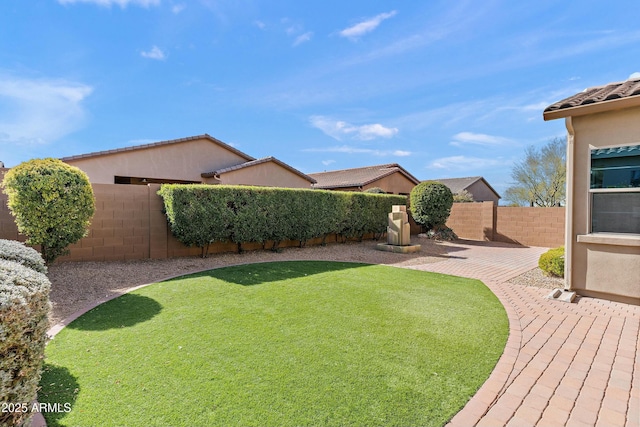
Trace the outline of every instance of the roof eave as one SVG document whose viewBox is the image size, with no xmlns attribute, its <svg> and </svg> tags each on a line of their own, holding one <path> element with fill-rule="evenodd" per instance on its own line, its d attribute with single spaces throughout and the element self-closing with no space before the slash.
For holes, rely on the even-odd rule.
<svg viewBox="0 0 640 427">
<path fill-rule="evenodd" d="M 60 158 L 61 161 L 66 162 L 71 162 L 78 160 L 116 154 L 127 153 L 133 151 L 148 149 L 187 142 L 203 139 L 214 143 L 248 161 L 252 161 L 256 159 L 230 145 L 223 142 L 207 134 L 193 136 L 170 140 L 166 140 L 145 144 L 101 151 L 69 156 Z"/>
<path fill-rule="evenodd" d="M 630 96 L 630 97 L 615 99 L 589 104 L 549 111 L 544 111 L 543 116 L 544 120 L 547 121 L 561 118 L 581 116 L 599 113 L 621 109 L 636 107 L 640 106 L 640 96 Z"/>
</svg>

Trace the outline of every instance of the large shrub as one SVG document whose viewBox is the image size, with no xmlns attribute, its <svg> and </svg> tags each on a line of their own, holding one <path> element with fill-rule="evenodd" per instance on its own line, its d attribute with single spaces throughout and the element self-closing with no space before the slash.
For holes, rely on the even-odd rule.
<svg viewBox="0 0 640 427">
<path fill-rule="evenodd" d="M 15 219 L 19 232 L 27 236 L 27 243 L 41 246 L 41 252 L 44 260 L 48 265 L 59 256 L 68 253 L 67 247 L 86 235 L 95 209 L 95 205 L 92 188 L 85 173 L 79 169 L 66 164 L 57 159 L 36 159 L 22 163 L 7 172 L 2 184 L 4 191 L 8 196 L 8 206 Z"/>
<path fill-rule="evenodd" d="M 559 277 L 564 277 L 564 267 L 565 261 L 564 259 L 565 253 L 563 245 L 562 247 L 551 249 L 540 256 L 538 264 L 540 269 L 541 269 L 546 273 L 552 276 Z"/>
<path fill-rule="evenodd" d="M 38 384 L 40 380 L 48 327 L 49 299 L 50 283 L 45 275 L 19 263 L 2 259 L 0 265 L 0 404 L 4 410 L 0 413 L 0 425 L 27 425 L 32 413 L 31 403 L 35 401 Z"/>
<path fill-rule="evenodd" d="M 264 244 L 272 242 L 271 250 L 277 250 L 279 243 L 285 240 L 298 240 L 302 247 L 308 240 L 334 233 L 349 237 L 361 238 L 368 233 L 381 233 L 386 230 L 388 214 L 394 204 L 406 204 L 406 197 L 400 196 L 299 189 L 214 185 L 188 185 L 172 184 L 162 186 L 159 192 L 164 201 L 166 214 L 173 233 L 184 245 L 202 247 L 202 256 L 206 256 L 208 244 L 218 241 L 231 241 L 237 244 L 240 251 L 242 243 L 257 242 Z"/>
<path fill-rule="evenodd" d="M 16 262 L 41 273 L 47 273 L 47 268 L 42 258 L 38 252 L 32 248 L 26 246 L 22 243 L 17 241 L 0 239 L 0 259 Z"/>
<path fill-rule="evenodd" d="M 423 226 L 428 230 L 444 226 L 449 216 L 453 202 L 453 196 L 451 190 L 444 184 L 434 181 L 424 181 L 413 188 L 410 194 L 410 211 L 415 222 Z"/>
</svg>

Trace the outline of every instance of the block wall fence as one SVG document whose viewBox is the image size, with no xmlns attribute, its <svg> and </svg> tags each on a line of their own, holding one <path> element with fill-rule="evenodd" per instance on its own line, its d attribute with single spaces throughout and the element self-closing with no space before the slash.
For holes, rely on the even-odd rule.
<svg viewBox="0 0 640 427">
<path fill-rule="evenodd" d="M 462 239 L 504 242 L 520 244 L 526 246 L 549 247 L 558 247 L 564 245 L 565 227 L 565 207 L 540 208 L 495 206 L 493 202 L 483 202 L 481 203 L 454 203 L 447 225 Z"/>
<path fill-rule="evenodd" d="M 188 248 L 172 236 L 163 209 L 163 200 L 157 195 L 160 185 L 152 184 L 145 186 L 105 184 L 92 184 L 96 203 L 96 211 L 87 236 L 69 247 L 70 254 L 58 259 L 62 261 L 99 261 L 179 257 L 200 255 L 200 248 Z M 490 240 L 517 243 L 530 246 L 556 247 L 564 243 L 564 208 L 519 208 L 495 207 L 492 202 L 455 204 L 448 224 L 462 239 L 479 240 Z M 13 218 L 7 207 L 7 196 L 0 191 L 0 238 L 5 239 L 24 241 L 25 237 L 19 234 Z M 237 245 L 230 243 L 211 244 L 209 253 L 237 251 Z M 262 244 L 242 244 L 245 250 L 261 249 Z M 298 241 L 281 242 L 280 247 L 297 246 Z M 336 236 L 330 236 L 326 242 L 336 242 Z M 317 239 L 307 244 L 319 244 L 322 239 Z M 418 231 L 413 227 L 412 232 Z"/>
</svg>

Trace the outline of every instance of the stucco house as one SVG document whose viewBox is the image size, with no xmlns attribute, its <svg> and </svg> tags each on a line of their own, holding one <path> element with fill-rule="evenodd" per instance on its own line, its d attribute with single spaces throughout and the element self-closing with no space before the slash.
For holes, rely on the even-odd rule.
<svg viewBox="0 0 640 427">
<path fill-rule="evenodd" d="M 339 170 L 321 172 L 309 174 L 309 176 L 317 181 L 312 188 L 320 189 L 346 191 L 364 191 L 368 189 L 377 187 L 389 194 L 409 195 L 414 186 L 421 182 L 397 163 L 369 166 Z"/>
<path fill-rule="evenodd" d="M 279 160 L 272 157 L 256 159 L 225 143 L 207 134 L 196 136 L 85 154 L 61 158 L 65 162 L 83 170 L 93 184 L 124 184 L 171 183 L 198 183 L 266 186 L 298 188 L 309 188 L 315 183 L 314 179 Z"/>
<path fill-rule="evenodd" d="M 497 206 L 501 197 L 485 179 L 481 176 L 476 176 L 474 177 L 439 179 L 434 180 L 447 186 L 454 194 L 459 193 L 464 190 L 468 191 L 472 196 L 475 202 L 491 201 Z"/>
<path fill-rule="evenodd" d="M 625 81 L 588 89 L 551 105 L 544 110 L 543 116 L 545 120 L 564 118 L 567 131 L 567 182 L 565 279 L 566 287 L 582 295 L 601 297 L 640 305 L 640 79 L 636 78 Z"/>
</svg>

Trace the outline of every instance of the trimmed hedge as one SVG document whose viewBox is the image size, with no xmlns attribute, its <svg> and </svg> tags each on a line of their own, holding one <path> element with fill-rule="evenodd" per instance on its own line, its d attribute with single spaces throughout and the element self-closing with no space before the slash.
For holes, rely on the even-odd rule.
<svg viewBox="0 0 640 427">
<path fill-rule="evenodd" d="M 47 272 L 47 268 L 40 254 L 34 249 L 25 245 L 22 243 L 17 241 L 0 239 L 0 259 L 2 259 L 16 262 L 34 270 L 38 272 L 46 274 Z"/>
<path fill-rule="evenodd" d="M 286 240 L 298 240 L 302 247 L 309 240 L 335 233 L 344 237 L 361 239 L 367 233 L 381 234 L 386 231 L 388 214 L 392 205 L 406 205 L 407 198 L 403 196 L 315 190 L 243 186 L 166 184 L 161 187 L 158 193 L 163 199 L 166 213 L 173 235 L 184 244 L 201 248 L 203 257 L 207 255 L 210 243 L 231 241 L 237 244 L 240 252 L 242 243 L 257 242 L 265 245 L 268 241 L 273 242 L 272 249 L 276 250 L 280 242 Z"/>
<path fill-rule="evenodd" d="M 50 283 L 45 275 L 17 262 L 1 259 L 0 264 L 0 356 L 0 404 L 13 404 L 16 412 L 0 412 L 0 425 L 26 425 L 32 414 L 32 404 L 35 399 L 40 378 L 49 323 L 48 318 L 50 307 L 49 299 Z M 11 410 L 11 405 L 2 407 Z"/>
<path fill-rule="evenodd" d="M 538 264 L 539 268 L 548 274 L 552 276 L 560 277 L 564 277 L 565 253 L 564 246 L 558 248 L 552 249 L 544 253 L 540 256 Z"/>
</svg>

